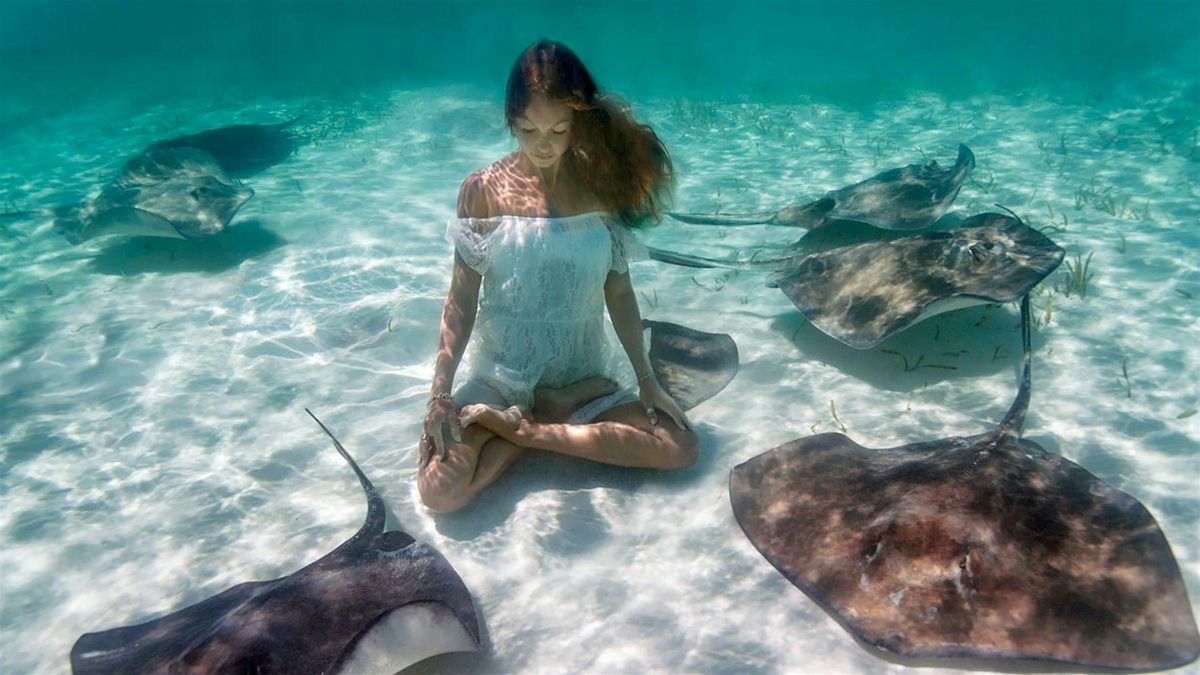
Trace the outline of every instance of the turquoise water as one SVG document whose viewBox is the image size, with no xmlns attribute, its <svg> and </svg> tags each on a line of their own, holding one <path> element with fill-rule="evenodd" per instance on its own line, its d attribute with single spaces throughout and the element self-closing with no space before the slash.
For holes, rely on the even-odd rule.
<svg viewBox="0 0 1200 675">
<path fill-rule="evenodd" d="M 1200 7 L 1193 3 L 855 3 L 843 11 L 816 4 L 751 3 L 738 11 L 723 3 L 428 3 L 0 2 L 0 202 L 6 210 L 40 210 L 95 194 L 126 159 L 154 140 L 236 123 L 266 123 L 309 113 L 309 139 L 292 158 L 248 181 L 257 192 L 223 237 L 199 243 L 111 238 L 71 247 L 42 216 L 0 221 L 0 651 L 5 672 L 64 672 L 70 644 L 82 633 L 159 615 L 245 580 L 270 578 L 299 568 L 350 536 L 364 515 L 360 488 L 302 409 L 315 410 L 373 477 L 402 528 L 440 549 L 468 582 L 490 639 L 483 672 L 874 672 L 902 670 L 867 653 L 755 552 L 731 517 L 725 485 L 729 467 L 787 440 L 844 424 L 852 439 L 875 448 L 985 430 L 1003 414 L 1015 392 L 1018 344 L 1014 307 L 967 309 L 933 318 L 863 353 L 844 347 L 806 323 L 783 295 L 752 274 L 634 265 L 645 315 L 732 334 L 741 349 L 742 371 L 724 393 L 691 413 L 703 441 L 698 465 L 667 476 L 541 458 L 518 466 L 463 515 L 435 518 L 420 506 L 413 485 L 416 446 L 451 255 L 442 233 L 461 179 L 514 147 L 501 120 L 502 82 L 517 51 L 542 34 L 565 41 L 665 139 L 677 164 L 679 210 L 770 211 L 926 156 L 949 163 L 960 141 L 974 149 L 979 165 L 953 207 L 961 217 L 1004 203 L 1092 265 L 1087 296 L 1039 293 L 1033 399 L 1025 434 L 1143 501 L 1166 532 L 1200 614 L 1200 420 L 1199 349 Z M 752 244 L 792 242 L 797 232 L 761 229 L 701 230 L 668 224 L 647 234 L 649 243 L 718 256 Z M 906 371 L 893 352 L 922 355 L 936 333 L 946 368 Z"/>
</svg>

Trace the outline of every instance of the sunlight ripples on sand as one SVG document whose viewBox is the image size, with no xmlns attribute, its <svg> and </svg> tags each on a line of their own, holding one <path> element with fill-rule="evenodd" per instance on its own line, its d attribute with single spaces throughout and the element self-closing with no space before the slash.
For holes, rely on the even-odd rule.
<svg viewBox="0 0 1200 675">
<path fill-rule="evenodd" d="M 235 583 L 289 573 L 337 545 L 360 525 L 365 505 L 354 477 L 302 410 L 311 407 L 341 439 L 382 491 L 399 526 L 443 551 L 471 588 L 491 642 L 481 672 L 900 672 L 866 652 L 757 554 L 733 521 L 726 492 L 727 471 L 737 463 L 799 435 L 841 429 L 863 445 L 882 447 L 986 430 L 1004 414 L 1016 390 L 1019 349 L 1016 309 L 975 307 L 933 318 L 862 353 L 843 346 L 805 322 L 786 298 L 756 274 L 636 264 L 632 272 L 645 316 L 731 333 L 741 349 L 742 371 L 725 392 L 691 413 L 703 442 L 694 468 L 663 476 L 542 457 L 519 465 L 463 515 L 436 518 L 419 505 L 414 484 L 416 446 L 452 258 L 443 234 L 462 177 L 512 148 L 497 100 L 456 87 L 374 93 L 354 105 L 353 119 L 250 182 L 257 192 L 220 243 L 100 239 L 72 249 L 43 217 L 11 224 L 0 249 L 0 502 L 1 653 L 12 672 L 65 672 L 70 645 L 81 633 L 141 620 L 201 599 Z M 1172 542 L 1196 609 L 1200 600 L 1200 498 L 1193 489 L 1200 469 L 1199 389 L 1196 146 L 1167 122 L 1200 116 L 1195 100 L 1158 82 L 1122 105 L 1096 109 L 1036 97 L 947 99 L 929 93 L 855 112 L 819 101 L 795 105 L 670 100 L 633 102 L 668 144 L 680 172 L 676 211 L 771 212 L 895 166 L 933 159 L 948 165 L 962 141 L 979 161 L 953 209 L 950 221 L 1004 203 L 1065 247 L 1070 261 L 1092 255 L 1087 297 L 1065 294 L 1064 266 L 1033 299 L 1038 326 L 1028 435 L 1145 502 Z M 4 198 L 30 210 L 93 194 L 127 156 L 159 137 L 221 124 L 277 120 L 342 104 L 331 100 L 285 100 L 233 110 L 201 104 L 144 109 L 118 100 L 25 125 L 6 140 L 6 169 L 16 177 Z M 667 224 L 644 235 L 649 242 L 703 255 L 733 256 L 766 243 L 783 253 L 803 232 L 781 228 L 700 228 Z M 904 369 L 919 356 L 941 368 Z"/>
</svg>

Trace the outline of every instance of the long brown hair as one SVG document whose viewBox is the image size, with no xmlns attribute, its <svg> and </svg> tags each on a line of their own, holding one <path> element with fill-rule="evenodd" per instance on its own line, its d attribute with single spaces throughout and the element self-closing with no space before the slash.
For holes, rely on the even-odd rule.
<svg viewBox="0 0 1200 675">
<path fill-rule="evenodd" d="M 506 88 L 505 117 L 511 131 L 536 93 L 572 108 L 571 146 L 567 157 L 576 162 L 582 180 L 604 207 L 618 215 L 627 226 L 639 226 L 658 219 L 673 190 L 673 170 L 668 151 L 653 130 L 633 118 L 627 105 L 614 96 L 602 93 L 578 56 L 562 43 L 541 39 L 522 51 L 511 69 Z"/>
</svg>

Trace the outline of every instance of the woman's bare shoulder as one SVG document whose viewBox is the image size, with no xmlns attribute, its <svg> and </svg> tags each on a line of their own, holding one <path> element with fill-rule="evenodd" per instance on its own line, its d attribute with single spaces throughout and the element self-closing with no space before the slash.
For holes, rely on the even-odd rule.
<svg viewBox="0 0 1200 675">
<path fill-rule="evenodd" d="M 504 195 L 512 193 L 513 169 L 513 157 L 509 155 L 471 174 L 464 181 L 460 189 L 458 201 L 458 217 L 486 218 L 506 213 Z"/>
<path fill-rule="evenodd" d="M 465 179 L 460 188 L 457 205 L 457 215 L 461 218 L 486 218 L 490 216 L 488 187 L 483 175 L 486 169 L 473 173 Z"/>
</svg>

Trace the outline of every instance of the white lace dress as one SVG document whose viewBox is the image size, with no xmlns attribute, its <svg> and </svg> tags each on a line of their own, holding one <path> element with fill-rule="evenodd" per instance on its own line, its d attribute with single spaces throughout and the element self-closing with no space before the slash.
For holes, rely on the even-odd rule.
<svg viewBox="0 0 1200 675">
<path fill-rule="evenodd" d="M 446 236 L 466 263 L 483 276 L 478 311 L 466 357 L 466 381 L 454 397 L 459 406 L 472 402 L 474 388 L 481 381 L 501 395 L 509 405 L 532 405 L 534 389 L 539 386 L 561 387 L 592 376 L 605 375 L 617 381 L 622 390 L 592 402 L 572 416 L 571 422 L 583 422 L 619 404 L 636 399 L 632 367 L 623 351 L 614 348 L 605 316 L 604 285 L 609 271 L 626 272 L 630 260 L 647 258 L 645 249 L 626 228 L 605 212 L 590 212 L 567 217 L 534 217 L 450 218 Z"/>
</svg>

